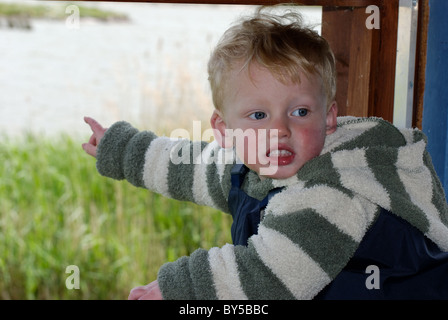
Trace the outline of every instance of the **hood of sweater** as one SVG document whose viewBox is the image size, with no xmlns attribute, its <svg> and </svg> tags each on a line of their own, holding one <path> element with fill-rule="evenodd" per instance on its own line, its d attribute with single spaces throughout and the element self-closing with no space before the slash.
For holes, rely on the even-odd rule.
<svg viewBox="0 0 448 320">
<path fill-rule="evenodd" d="M 256 174 L 251 171 L 248 194 L 262 195 L 271 185 L 274 187 L 285 186 L 284 197 L 280 194 L 272 199 L 266 211 L 273 210 L 284 201 L 288 201 L 286 195 L 296 193 L 302 189 L 309 189 L 315 186 L 325 186 L 345 192 L 350 199 L 355 195 L 369 203 L 383 208 L 405 219 L 421 231 L 444 251 L 448 251 L 448 209 L 444 191 L 431 162 L 430 156 L 426 149 L 427 139 L 419 129 L 399 129 L 388 122 L 378 118 L 339 117 L 337 131 L 328 136 L 321 154 L 304 165 L 295 176 L 282 180 L 261 180 L 257 182 Z M 327 198 L 328 194 L 323 194 L 313 201 L 334 206 Z M 369 224 L 374 220 L 370 217 Z"/>
</svg>

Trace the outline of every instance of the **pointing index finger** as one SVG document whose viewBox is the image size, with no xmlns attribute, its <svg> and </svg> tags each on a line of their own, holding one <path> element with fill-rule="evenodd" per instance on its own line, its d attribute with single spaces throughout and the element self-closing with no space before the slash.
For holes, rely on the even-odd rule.
<svg viewBox="0 0 448 320">
<path fill-rule="evenodd" d="M 94 119 L 89 117 L 84 117 L 84 121 L 89 125 L 94 132 L 104 130 L 102 126 Z"/>
</svg>

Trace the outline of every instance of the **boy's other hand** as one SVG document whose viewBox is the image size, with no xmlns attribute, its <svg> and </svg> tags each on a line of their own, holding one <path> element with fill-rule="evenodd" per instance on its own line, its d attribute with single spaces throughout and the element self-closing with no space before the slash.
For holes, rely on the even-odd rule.
<svg viewBox="0 0 448 320">
<path fill-rule="evenodd" d="M 107 128 L 103 128 L 97 121 L 92 118 L 88 117 L 84 117 L 84 121 L 89 125 L 93 133 L 89 140 L 89 142 L 87 143 L 82 144 L 82 146 L 85 152 L 90 155 L 94 157 L 96 157 L 97 153 L 97 147 L 99 144 L 104 135 L 107 130 Z"/>
<path fill-rule="evenodd" d="M 143 286 L 137 287 L 132 289 L 128 298 L 128 300 L 163 300 L 162 295 L 159 288 L 158 281 L 157 280 L 152 282 L 145 286 Z"/>
</svg>

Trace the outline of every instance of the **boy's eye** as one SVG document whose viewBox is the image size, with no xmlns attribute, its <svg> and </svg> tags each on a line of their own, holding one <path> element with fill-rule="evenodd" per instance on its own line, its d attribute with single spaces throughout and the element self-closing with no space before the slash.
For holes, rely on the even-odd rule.
<svg viewBox="0 0 448 320">
<path fill-rule="evenodd" d="M 302 117 L 306 116 L 308 114 L 308 110 L 304 108 L 302 108 L 295 110 L 292 114 L 294 115 L 292 116 L 297 116 Z"/>
<path fill-rule="evenodd" d="M 255 112 L 249 115 L 250 118 L 257 120 L 264 119 L 266 116 L 267 115 L 263 112 L 257 111 L 259 112 Z"/>
</svg>

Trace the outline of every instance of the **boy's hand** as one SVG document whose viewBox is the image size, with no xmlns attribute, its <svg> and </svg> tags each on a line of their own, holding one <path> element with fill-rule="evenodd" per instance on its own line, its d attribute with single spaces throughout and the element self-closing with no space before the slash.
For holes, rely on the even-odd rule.
<svg viewBox="0 0 448 320">
<path fill-rule="evenodd" d="M 145 286 L 137 287 L 132 289 L 128 298 L 128 300 L 161 300 L 163 299 L 158 285 L 158 281 L 157 280 L 152 282 Z"/>
<path fill-rule="evenodd" d="M 87 143 L 82 144 L 82 146 L 86 153 L 94 157 L 96 157 L 97 153 L 97 147 L 104 135 L 107 130 L 107 128 L 103 128 L 97 121 L 89 117 L 84 117 L 84 121 L 89 125 L 93 133 L 89 140 L 89 142 Z"/>
</svg>

